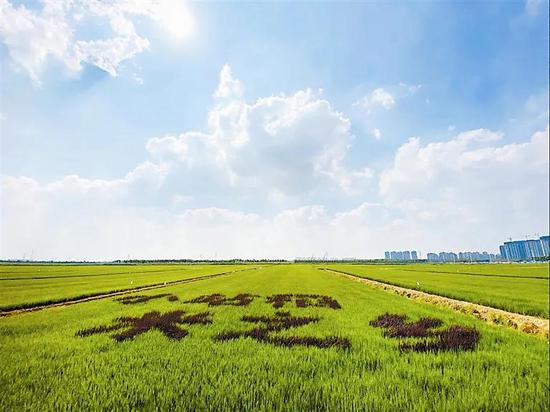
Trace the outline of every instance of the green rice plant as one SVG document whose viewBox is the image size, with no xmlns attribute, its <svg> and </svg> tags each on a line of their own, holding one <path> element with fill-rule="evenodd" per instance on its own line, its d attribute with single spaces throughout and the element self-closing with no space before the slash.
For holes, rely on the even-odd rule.
<svg viewBox="0 0 550 412">
<path fill-rule="evenodd" d="M 549 283 L 547 274 L 548 266 L 539 264 L 493 264 L 459 265 L 452 264 L 442 265 L 421 264 L 407 265 L 371 265 L 333 264 L 326 267 L 374 280 L 452 298 L 485 305 L 517 313 L 544 317 L 549 318 Z M 546 278 L 542 273 L 545 266 Z"/>
<path fill-rule="evenodd" d="M 145 286 L 156 285 L 213 274 L 254 267 L 245 265 L 190 265 L 182 264 L 180 265 L 0 265 L 0 312 L 13 309 L 26 308 L 44 304 L 64 302 L 70 300 L 95 296 L 102 294 L 133 289 Z"/>
<path fill-rule="evenodd" d="M 0 410 L 270 410 L 411 410 L 415 411 L 444 410 L 463 411 L 548 410 L 548 342 L 504 327 L 487 324 L 471 316 L 391 294 L 305 265 L 286 265 L 236 273 L 226 276 L 163 288 L 162 293 L 178 296 L 178 300 L 171 301 L 164 297 L 125 304 L 112 298 L 9 317 L 0 318 L 0 384 L 2 388 Z M 370 323 L 385 313 L 404 315 L 411 325 L 429 317 L 433 331 L 444 331 L 456 326 L 479 333 L 479 340 L 473 350 L 429 351 L 399 350 L 401 344 L 414 344 L 416 338 L 390 338 Z M 292 301 L 277 309 L 267 301 L 268 297 L 282 294 L 327 296 L 337 302 L 341 308 L 310 305 L 299 306 Z M 272 341 L 261 341 L 245 334 L 221 342 L 214 338 L 228 331 L 249 331 L 257 327 L 268 327 Z M 349 341 L 349 348 L 307 345 L 277 345 L 293 337 L 319 342 L 332 337 Z M 236 296 L 257 296 L 245 305 L 213 304 L 198 297 L 223 294 L 229 303 Z M 273 320 L 279 311 L 287 312 L 291 318 L 304 319 L 299 326 L 286 328 L 287 320 Z M 127 327 L 103 333 L 78 334 L 102 326 L 115 326 L 117 319 Z M 175 324 L 188 333 L 184 335 L 167 336 L 162 328 Z M 114 340 L 111 334 L 127 332 L 137 326 L 142 333 Z M 185 323 L 185 317 L 206 313 L 196 318 L 192 325 Z M 160 291 L 147 291 L 138 295 L 157 295 Z"/>
</svg>

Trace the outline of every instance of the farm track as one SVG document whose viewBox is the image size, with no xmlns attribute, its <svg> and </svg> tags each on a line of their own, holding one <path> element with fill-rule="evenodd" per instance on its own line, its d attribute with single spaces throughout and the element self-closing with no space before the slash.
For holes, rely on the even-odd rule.
<svg viewBox="0 0 550 412">
<path fill-rule="evenodd" d="M 234 273 L 259 269 L 261 267 L 255 267 L 251 268 L 239 269 L 224 272 L 199 276 L 194 278 L 190 278 L 171 281 L 127 289 L 104 293 L 103 292 L 83 297 L 70 298 L 66 300 L 43 304 L 38 303 L 34 306 L 1 311 L 0 313 L 0 317 L 5 317 L 42 310 L 55 307 L 65 306 L 97 300 L 144 291 L 158 289 L 179 284 L 188 283 L 229 275 Z"/>
<path fill-rule="evenodd" d="M 326 268 L 320 268 L 320 270 L 333 273 L 366 284 L 370 286 L 397 294 L 412 299 L 423 301 L 434 305 L 447 307 L 456 311 L 472 315 L 488 323 L 507 326 L 528 334 L 549 338 L 549 320 L 542 318 L 510 312 L 495 308 L 474 303 L 445 297 L 402 287 L 359 276 L 352 273 Z"/>
<path fill-rule="evenodd" d="M 459 275 L 472 276 L 494 277 L 505 278 L 533 279 L 537 279 L 548 280 L 548 277 L 538 276 L 532 276 L 510 275 L 489 274 L 477 273 L 460 272 L 442 271 L 427 270 L 405 269 L 401 269 L 399 270 L 412 272 L 429 273 L 455 274 Z"/>
</svg>

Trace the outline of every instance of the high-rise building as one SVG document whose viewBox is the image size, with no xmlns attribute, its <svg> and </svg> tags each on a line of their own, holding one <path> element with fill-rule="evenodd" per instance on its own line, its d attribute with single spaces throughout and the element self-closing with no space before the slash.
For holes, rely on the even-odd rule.
<svg viewBox="0 0 550 412">
<path fill-rule="evenodd" d="M 549 248 L 549 236 L 543 236 L 538 239 L 532 239 L 513 241 L 508 241 L 499 247 L 500 249 L 502 259 L 508 261 L 527 261 L 534 260 L 538 258 L 550 255 Z"/>
<path fill-rule="evenodd" d="M 418 256 L 416 251 L 390 251 L 392 252 L 387 251 L 386 253 L 385 251 L 385 259 L 388 260 L 418 260 Z"/>
<path fill-rule="evenodd" d="M 526 247 L 529 258 L 529 259 L 534 260 L 535 258 L 544 256 L 542 247 L 540 239 L 536 239 L 531 240 L 526 240 Z"/>
<path fill-rule="evenodd" d="M 530 258 L 526 243 L 525 241 L 510 241 L 504 243 L 509 247 L 508 251 L 510 256 L 510 260 L 515 261 L 523 261 L 530 260 Z"/>
<path fill-rule="evenodd" d="M 501 255 L 503 260 L 507 260 L 511 259 L 508 257 L 508 246 L 504 245 L 500 245 L 499 247 L 500 251 L 500 257 Z"/>
<path fill-rule="evenodd" d="M 439 261 L 439 256 L 435 253 L 427 253 L 427 260 L 430 261 Z"/>
<path fill-rule="evenodd" d="M 540 239 L 541 246 L 542 250 L 543 256 L 550 256 L 550 236 L 541 236 Z"/>
<path fill-rule="evenodd" d="M 451 252 L 440 252 L 439 255 L 439 261 L 446 262 L 453 262 L 457 261 L 458 257 L 455 253 Z"/>
</svg>

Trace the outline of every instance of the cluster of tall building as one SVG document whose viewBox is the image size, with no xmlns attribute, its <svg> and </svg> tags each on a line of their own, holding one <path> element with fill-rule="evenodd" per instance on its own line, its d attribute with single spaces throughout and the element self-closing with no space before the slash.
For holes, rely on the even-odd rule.
<svg viewBox="0 0 550 412">
<path fill-rule="evenodd" d="M 550 256 L 550 236 L 542 236 L 538 239 L 529 239 L 504 242 L 504 244 L 499 246 L 502 259 L 508 261 L 528 261 L 535 260 L 538 258 L 546 257 Z"/>
<path fill-rule="evenodd" d="M 418 255 L 417 251 L 386 251 L 385 254 L 385 259 L 388 260 L 418 260 Z"/>
<path fill-rule="evenodd" d="M 453 252 L 427 253 L 426 257 L 429 262 L 488 262 L 511 261 L 533 261 L 541 258 L 550 257 L 550 235 L 542 236 L 538 239 L 512 240 L 505 242 L 500 247 L 500 254 L 491 254 L 485 251 L 481 252 L 458 252 L 458 254 Z M 417 251 L 385 251 L 385 260 L 401 261 L 419 260 Z"/>
<path fill-rule="evenodd" d="M 492 262 L 501 260 L 501 255 L 497 254 L 490 254 L 485 251 L 483 252 L 459 252 L 458 254 L 453 252 L 427 253 L 427 261 L 438 262 Z"/>
</svg>

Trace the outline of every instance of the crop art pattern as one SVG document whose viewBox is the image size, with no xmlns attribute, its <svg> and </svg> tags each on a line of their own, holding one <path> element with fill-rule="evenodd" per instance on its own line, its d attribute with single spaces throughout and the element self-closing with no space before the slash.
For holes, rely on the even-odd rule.
<svg viewBox="0 0 550 412">
<path fill-rule="evenodd" d="M 306 336 L 282 335 L 278 333 L 287 330 L 318 322 L 322 318 L 315 316 L 295 316 L 288 312 L 278 311 L 272 316 L 242 316 L 240 320 L 256 326 L 252 329 L 222 332 L 212 338 L 217 341 L 225 341 L 248 337 L 260 342 L 284 347 L 303 346 L 322 348 L 330 348 L 349 349 L 351 345 L 349 339 L 335 336 L 322 337 Z M 204 312 L 192 315 L 185 315 L 186 311 L 180 310 L 161 313 L 157 311 L 148 312 L 140 317 L 120 317 L 115 319 L 112 325 L 104 325 L 78 331 L 76 335 L 82 337 L 113 332 L 111 336 L 114 340 L 121 342 L 152 330 L 159 330 L 167 337 L 178 341 L 189 333 L 181 325 L 208 324 L 213 322 L 210 312 Z M 165 298 L 170 302 L 176 302 L 187 304 L 206 304 L 210 307 L 223 306 L 249 306 L 258 295 L 247 293 L 241 293 L 231 297 L 218 293 L 203 295 L 181 302 L 176 295 L 166 293 L 154 295 L 140 295 L 126 296 L 115 300 L 125 305 L 143 303 L 158 299 Z M 329 296 L 313 294 L 278 294 L 267 297 L 265 302 L 277 309 L 292 303 L 298 308 L 316 307 L 320 308 L 341 309 L 341 305 L 336 300 Z"/>
<path fill-rule="evenodd" d="M 295 302 L 295 306 L 299 308 L 312 307 L 323 307 L 335 309 L 341 309 L 341 305 L 336 300 L 329 296 L 313 294 L 278 294 L 267 297 L 266 302 L 271 304 L 275 308 L 282 308 L 287 303 Z"/>
<path fill-rule="evenodd" d="M 227 297 L 222 294 L 217 293 L 215 294 L 207 295 L 203 295 L 193 299 L 183 302 L 186 303 L 208 303 L 209 306 L 247 306 L 259 295 L 254 295 L 246 293 L 239 294 L 232 298 Z"/>
<path fill-rule="evenodd" d="M 273 333 L 302 326 L 319 321 L 319 317 L 301 317 L 293 316 L 288 312 L 276 312 L 274 316 L 243 316 L 240 320 L 247 322 L 260 325 L 250 330 L 244 331 L 229 331 L 221 333 L 214 337 L 215 340 L 224 341 L 238 339 L 242 337 L 249 337 L 260 342 L 268 343 L 283 347 L 302 346 L 312 346 L 320 348 L 327 348 L 334 347 L 344 349 L 348 349 L 352 346 L 348 339 L 337 337 L 326 337 L 322 338 L 306 336 L 274 336 Z"/>
<path fill-rule="evenodd" d="M 167 300 L 172 302 L 178 300 L 178 297 L 172 294 L 158 294 L 156 295 L 139 295 L 125 296 L 121 298 L 115 299 L 123 304 L 134 304 L 147 302 L 151 300 L 159 299 L 167 296 Z"/>
<path fill-rule="evenodd" d="M 170 339 L 179 340 L 187 336 L 188 332 L 186 329 L 182 329 L 180 325 L 192 325 L 199 324 L 203 325 L 212 323 L 211 315 L 207 312 L 198 313 L 198 314 L 185 315 L 185 311 L 177 310 L 162 314 L 157 311 L 149 312 L 140 317 L 118 317 L 112 325 L 95 327 L 77 332 L 77 336 L 85 337 L 97 334 L 120 331 L 111 335 L 113 339 L 119 342 L 132 339 L 136 336 L 152 330 L 158 330 Z"/>
<path fill-rule="evenodd" d="M 480 336 L 477 329 L 455 325 L 443 330 L 434 330 L 443 324 L 442 320 L 435 318 L 422 318 L 415 322 L 407 322 L 407 315 L 391 314 L 387 313 L 380 316 L 376 319 L 370 322 L 371 326 L 384 328 L 384 336 L 391 338 L 422 338 L 414 342 L 405 342 L 398 345 L 401 351 L 427 352 L 448 351 L 470 351 L 476 349 Z"/>
</svg>

